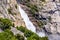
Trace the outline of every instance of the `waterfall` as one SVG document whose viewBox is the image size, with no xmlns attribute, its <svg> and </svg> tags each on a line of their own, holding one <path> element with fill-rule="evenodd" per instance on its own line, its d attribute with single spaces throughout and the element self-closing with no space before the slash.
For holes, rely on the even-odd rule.
<svg viewBox="0 0 60 40">
<path fill-rule="evenodd" d="M 35 33 L 41 37 L 45 37 L 45 33 L 43 32 L 38 32 L 37 34 L 36 29 L 35 27 L 29 19 L 29 17 L 28 17 L 26 12 L 19 6 L 18 5 L 19 9 L 19 13 L 20 12 L 22 19 L 23 17 L 23 21 L 24 21 L 27 28 L 28 29 Z"/>
<path fill-rule="evenodd" d="M 22 17 L 26 25 L 26 26 L 28 29 L 33 31 L 34 33 L 36 30 L 36 29 L 32 23 L 29 19 L 27 15 L 23 9 L 19 6 L 19 10 Z"/>
</svg>

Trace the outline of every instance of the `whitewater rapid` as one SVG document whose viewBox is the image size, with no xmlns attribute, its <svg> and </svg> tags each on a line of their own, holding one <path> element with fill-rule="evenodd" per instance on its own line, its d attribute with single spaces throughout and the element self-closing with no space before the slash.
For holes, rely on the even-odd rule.
<svg viewBox="0 0 60 40">
<path fill-rule="evenodd" d="M 19 6 L 18 5 L 19 9 L 19 13 L 20 12 L 22 19 L 23 17 L 23 21 L 24 21 L 27 28 L 28 29 L 35 33 L 41 37 L 45 37 L 45 33 L 43 32 L 38 32 L 37 34 L 36 29 L 36 28 L 29 19 L 29 17 L 28 17 L 26 12 Z"/>
</svg>

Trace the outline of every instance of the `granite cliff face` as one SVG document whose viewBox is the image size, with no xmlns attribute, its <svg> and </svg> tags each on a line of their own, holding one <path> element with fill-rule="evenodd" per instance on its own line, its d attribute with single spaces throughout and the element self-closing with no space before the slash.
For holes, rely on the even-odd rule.
<svg viewBox="0 0 60 40">
<path fill-rule="evenodd" d="M 60 37 L 60 0 L 22 0 L 20 2 L 21 5 L 23 5 L 23 6 L 21 6 L 26 12 L 27 13 L 30 19 L 37 28 L 37 30 L 40 30 L 42 26 L 42 28 L 45 32 L 46 33 L 50 40 L 60 40 L 59 36 Z M 37 10 L 39 10 L 37 11 Z M 33 14 L 33 13 L 35 13 Z M 31 14 L 32 13 L 32 14 Z M 33 15 L 33 16 L 32 15 Z M 40 28 L 39 28 L 40 27 Z"/>
<path fill-rule="evenodd" d="M 21 20 L 23 20 L 20 15 L 19 10 L 17 5 L 18 5 L 16 1 L 17 0 L 0 0 L 0 18 L 7 18 L 11 20 L 12 20 L 12 21 L 15 25 L 16 26 L 25 26 L 24 22 Z"/>
<path fill-rule="evenodd" d="M 60 40 L 60 0 L 0 0 L 0 18 L 7 18 L 11 20 L 13 21 L 11 22 L 13 22 L 15 26 L 25 26 L 25 24 L 19 12 L 18 5 L 19 4 L 25 11 L 28 15 L 31 21 L 36 27 L 36 32 L 37 30 L 42 31 L 43 30 L 46 34 L 47 37 L 48 35 L 49 40 Z"/>
<path fill-rule="evenodd" d="M 43 25 L 43 28 L 45 28 L 47 32 L 47 31 L 52 33 L 60 33 L 58 28 L 59 28 L 60 20 L 59 18 L 60 18 L 60 16 L 59 16 L 60 14 L 59 13 L 60 12 L 60 9 L 59 9 L 60 7 L 59 6 L 60 6 L 59 0 L 49 0 L 50 1 L 46 0 L 45 1 L 43 0 L 42 2 L 41 0 L 30 0 L 28 1 L 26 0 L 24 1 L 22 0 L 22 1 L 20 1 L 21 2 L 21 6 L 25 10 L 32 22 L 34 21 L 34 22 L 37 22 L 38 21 L 38 22 L 43 22 L 42 26 Z M 34 15 L 34 17 L 32 15 Z M 29 4 L 31 4 L 29 5 Z M 33 13 L 35 13 L 33 14 Z M 36 19 L 34 20 L 34 19 Z M 32 14 L 31 14 L 32 13 Z M 31 17 L 32 16 L 32 17 Z M 34 17 L 35 17 L 35 18 Z M 32 20 L 33 20 L 33 21 Z M 36 21 L 35 21 L 36 20 Z M 45 22 L 46 22 L 46 23 Z M 37 23 L 36 23 L 37 24 Z M 45 23 L 45 24 L 44 23 Z M 41 25 L 40 26 L 41 26 Z M 49 28 L 50 27 L 50 28 Z M 48 30 L 49 30 L 49 31 Z"/>
</svg>

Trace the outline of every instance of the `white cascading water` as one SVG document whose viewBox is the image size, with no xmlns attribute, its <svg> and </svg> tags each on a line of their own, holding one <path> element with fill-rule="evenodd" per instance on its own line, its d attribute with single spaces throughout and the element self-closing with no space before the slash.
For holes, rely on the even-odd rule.
<svg viewBox="0 0 60 40">
<path fill-rule="evenodd" d="M 36 28 L 35 27 L 29 19 L 29 17 L 28 17 L 26 12 L 19 6 L 17 7 L 19 7 L 19 11 L 21 15 L 21 16 L 23 19 L 26 25 L 27 29 L 28 29 L 37 34 L 41 37 L 45 37 L 45 33 L 43 32 L 36 33 Z"/>
</svg>

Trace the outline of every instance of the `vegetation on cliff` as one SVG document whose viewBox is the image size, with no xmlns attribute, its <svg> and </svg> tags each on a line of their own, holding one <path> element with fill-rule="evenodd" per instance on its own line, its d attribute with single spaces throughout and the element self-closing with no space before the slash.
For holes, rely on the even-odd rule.
<svg viewBox="0 0 60 40">
<path fill-rule="evenodd" d="M 8 29 L 6 30 L 5 31 L 0 33 L 0 40 L 23 40 L 25 38 L 23 36 L 16 34 L 18 35 L 15 35 Z"/>
<path fill-rule="evenodd" d="M 17 27 L 17 29 L 23 32 L 25 37 L 27 37 L 27 40 L 48 40 L 48 37 L 40 37 L 36 34 L 33 32 L 29 30 L 24 27 L 20 26 L 21 27 Z"/>
<path fill-rule="evenodd" d="M 11 20 L 4 18 L 6 19 L 0 18 L 0 28 L 3 30 L 0 34 L 0 40 L 24 40 L 24 36 L 28 39 L 26 40 L 48 40 L 48 38 L 46 37 L 39 37 L 38 35 L 31 31 L 22 26 L 16 28 L 25 34 L 24 35 L 25 36 L 20 35 L 21 34 L 14 35 L 13 32 L 9 31 L 12 29 L 10 29 L 12 25 L 13 26 L 12 22 L 11 21 Z"/>
<path fill-rule="evenodd" d="M 0 28 L 3 30 L 12 28 L 10 27 L 14 25 L 12 23 L 11 20 L 4 18 L 0 18 Z"/>
</svg>

